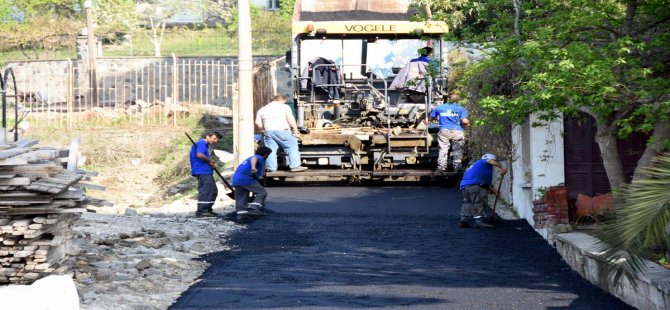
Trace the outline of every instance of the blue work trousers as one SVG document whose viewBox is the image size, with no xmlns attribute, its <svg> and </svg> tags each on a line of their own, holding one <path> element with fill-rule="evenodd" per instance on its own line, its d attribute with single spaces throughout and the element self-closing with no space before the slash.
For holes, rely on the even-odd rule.
<svg viewBox="0 0 670 310">
<path fill-rule="evenodd" d="M 252 202 L 258 203 L 264 206 L 267 195 L 267 190 L 259 183 L 255 183 L 250 185 L 235 186 L 235 205 L 236 211 L 243 211 L 247 210 L 248 204 Z M 255 194 L 253 199 L 250 197 L 250 193 Z"/>
<path fill-rule="evenodd" d="M 211 212 L 216 199 L 218 194 L 218 190 L 213 176 L 212 174 L 202 174 L 200 175 L 195 175 L 198 180 L 198 200 L 197 211 L 198 213 L 207 212 Z"/>
</svg>

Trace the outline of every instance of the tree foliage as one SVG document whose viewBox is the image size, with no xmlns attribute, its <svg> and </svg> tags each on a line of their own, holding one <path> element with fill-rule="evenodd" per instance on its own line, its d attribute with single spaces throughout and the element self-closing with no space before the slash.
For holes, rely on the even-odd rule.
<svg viewBox="0 0 670 310">
<path fill-rule="evenodd" d="M 621 283 L 620 279 L 624 277 L 631 280 L 647 268 L 646 257 L 649 253 L 658 248 L 670 249 L 670 232 L 666 229 L 670 223 L 670 192 L 667 187 L 670 182 L 670 153 L 658 157 L 650 167 L 645 168 L 648 178 L 633 181 L 630 185 L 625 186 L 621 197 L 622 202 L 614 214 L 615 220 L 608 221 L 598 231 L 601 242 L 598 247 L 599 256 L 609 263 L 610 273 L 615 283 Z"/>
<path fill-rule="evenodd" d="M 134 33 L 140 26 L 142 22 L 142 18 L 137 9 L 137 2 L 134 0 L 95 0 L 94 17 L 96 24 L 95 34 L 98 36 L 105 37 L 115 36 L 116 33 Z"/>
<path fill-rule="evenodd" d="M 11 5 L 15 7 L 24 14 L 27 19 L 41 16 L 52 15 L 60 17 L 77 18 L 81 18 L 81 12 L 83 9 L 84 0 L 12 0 Z"/>
<path fill-rule="evenodd" d="M 10 22 L 10 16 L 13 12 L 12 4 L 8 1 L 0 1 L 0 21 Z"/>
<path fill-rule="evenodd" d="M 26 58 L 31 59 L 39 59 L 60 48 L 67 48 L 74 49 L 76 44 L 76 37 L 78 33 L 83 25 L 81 21 L 70 19 L 59 19 L 52 16 L 46 16 L 42 17 L 34 17 L 22 23 L 7 23 L 0 26 L 0 41 L 2 50 L 21 50 Z"/>
<path fill-rule="evenodd" d="M 279 2 L 280 7 L 278 12 L 281 17 L 291 22 L 293 14 L 296 0 L 280 0 L 280 4 Z"/>
<path fill-rule="evenodd" d="M 235 1 L 231 0 L 207 0 L 205 8 L 209 20 L 210 19 L 225 21 L 226 25 L 232 19 L 233 9 L 235 6 Z"/>
<path fill-rule="evenodd" d="M 489 56 L 470 71 L 470 80 L 477 81 L 478 103 L 493 116 L 506 118 L 518 123 L 524 122 L 530 113 L 536 113 L 542 121 L 554 120 L 562 114 L 574 115 L 579 112 L 588 114 L 596 120 L 598 133 L 596 139 L 604 156 L 604 163 L 612 187 L 616 188 L 624 183 L 623 169 L 616 150 L 616 137 L 626 137 L 635 131 L 648 133 L 652 138 L 638 165 L 640 169 L 649 165 L 652 159 L 668 147 L 670 103 L 670 67 L 670 14 L 668 0 L 638 1 L 543 0 L 531 1 L 508 0 L 474 1 L 460 0 L 417 0 L 419 6 L 429 5 L 433 19 L 445 19 L 455 29 L 450 35 L 451 39 L 478 44 Z M 639 169 L 635 177 L 641 177 Z"/>
<path fill-rule="evenodd" d="M 290 31 L 291 23 L 290 19 L 287 19 L 278 12 L 267 11 L 255 5 L 250 5 L 250 11 L 252 31 L 257 32 L 286 32 L 283 34 L 277 34 L 290 38 Z M 230 24 L 229 23 L 228 29 L 235 32 L 238 28 L 238 17 L 237 8 L 234 8 Z"/>
</svg>

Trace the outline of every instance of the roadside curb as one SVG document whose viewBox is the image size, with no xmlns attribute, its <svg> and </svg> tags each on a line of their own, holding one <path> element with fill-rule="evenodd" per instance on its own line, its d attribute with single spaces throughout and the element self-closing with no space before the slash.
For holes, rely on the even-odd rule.
<svg viewBox="0 0 670 310">
<path fill-rule="evenodd" d="M 625 278 L 621 287 L 615 288 L 605 270 L 605 264 L 597 258 L 595 245 L 599 239 L 592 236 L 578 232 L 572 232 L 556 235 L 556 247 L 558 252 L 569 265 L 584 278 L 627 303 L 639 309 L 670 309 L 670 271 L 650 261 L 646 271 L 636 281 L 637 289 Z"/>
</svg>

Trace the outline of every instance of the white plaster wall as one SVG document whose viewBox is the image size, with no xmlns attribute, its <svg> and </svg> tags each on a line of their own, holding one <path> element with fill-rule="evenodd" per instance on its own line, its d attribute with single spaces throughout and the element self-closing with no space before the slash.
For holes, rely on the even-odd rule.
<svg viewBox="0 0 670 310">
<path fill-rule="evenodd" d="M 519 215 L 527 220 L 530 225 L 534 225 L 533 214 L 533 200 L 539 198 L 539 189 L 557 185 L 565 182 L 564 161 L 563 118 L 558 119 L 545 126 L 533 127 L 533 123 L 537 122 L 537 115 L 531 115 L 526 124 L 513 127 L 512 133 L 512 143 L 516 146 L 512 166 L 513 180 L 512 184 L 513 204 Z M 540 235 L 547 239 L 547 229 L 536 229 Z"/>
</svg>

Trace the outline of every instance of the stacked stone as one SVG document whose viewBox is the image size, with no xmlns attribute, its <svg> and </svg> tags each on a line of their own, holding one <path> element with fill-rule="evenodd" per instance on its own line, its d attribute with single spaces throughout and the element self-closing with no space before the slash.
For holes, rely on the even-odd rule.
<svg viewBox="0 0 670 310">
<path fill-rule="evenodd" d="M 12 144 L 0 145 L 0 283 L 16 283 L 27 284 L 51 274 L 63 274 L 71 268 L 63 265 L 69 243 L 72 238 L 71 228 L 85 210 L 86 198 L 79 182 L 85 175 L 65 170 L 60 156 L 65 153 L 57 149 L 31 147 L 38 142 L 34 140 L 22 140 Z"/>
</svg>

